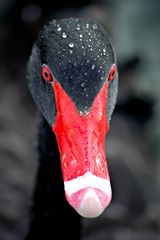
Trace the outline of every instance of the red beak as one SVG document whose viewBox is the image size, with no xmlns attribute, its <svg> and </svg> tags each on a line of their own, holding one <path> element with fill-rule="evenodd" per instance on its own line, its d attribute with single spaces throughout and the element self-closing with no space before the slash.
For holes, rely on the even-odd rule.
<svg viewBox="0 0 160 240">
<path fill-rule="evenodd" d="M 104 147 L 105 145 L 105 136 L 109 129 L 106 113 L 108 82 L 106 81 L 99 93 L 96 97 L 90 110 L 86 115 L 80 114 L 71 99 L 56 80 L 54 81 L 53 86 L 55 94 L 57 114 L 55 123 L 53 126 L 53 130 L 56 136 L 60 152 L 61 164 L 64 182 L 65 194 L 70 205 L 81 215 L 85 217 L 95 217 L 101 214 L 110 203 L 112 194 L 111 189 Z"/>
</svg>

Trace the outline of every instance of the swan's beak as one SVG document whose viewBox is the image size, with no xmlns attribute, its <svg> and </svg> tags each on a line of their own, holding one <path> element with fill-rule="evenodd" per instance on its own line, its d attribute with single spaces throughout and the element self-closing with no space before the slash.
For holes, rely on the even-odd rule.
<svg viewBox="0 0 160 240">
<path fill-rule="evenodd" d="M 103 86 L 98 95 L 97 95 L 89 112 L 85 115 L 80 114 L 73 102 L 57 81 L 54 81 L 53 86 L 55 94 L 57 113 L 56 120 L 53 127 L 53 130 L 56 136 L 60 153 L 62 170 L 64 182 L 65 194 L 70 205 L 82 216 L 90 218 L 99 216 L 109 204 L 111 200 L 111 195 L 112 195 L 104 147 L 105 143 L 105 137 L 109 127 L 106 113 L 107 95 L 108 83 L 106 82 Z"/>
</svg>

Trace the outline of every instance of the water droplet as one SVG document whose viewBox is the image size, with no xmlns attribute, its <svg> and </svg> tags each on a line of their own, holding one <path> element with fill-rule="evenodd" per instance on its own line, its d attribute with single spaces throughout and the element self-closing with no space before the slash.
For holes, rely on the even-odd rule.
<svg viewBox="0 0 160 240">
<path fill-rule="evenodd" d="M 90 50 L 93 51 L 92 47 Z"/>
<path fill-rule="evenodd" d="M 77 161 L 78 160 L 74 159 L 70 161 L 70 165 L 75 165 Z"/>
<path fill-rule="evenodd" d="M 61 31 L 62 28 L 60 27 L 59 26 L 57 30 L 60 31 Z"/>
<path fill-rule="evenodd" d="M 84 51 L 83 53 L 84 57 L 86 54 Z"/>
<path fill-rule="evenodd" d="M 88 34 L 89 35 L 91 35 L 90 31 Z"/>
<path fill-rule="evenodd" d="M 90 42 L 93 40 L 89 39 Z"/>
<path fill-rule="evenodd" d="M 95 65 L 93 63 L 92 67 L 93 71 L 95 69 Z"/>
<path fill-rule="evenodd" d="M 84 49 L 84 46 L 81 47 Z"/>
<path fill-rule="evenodd" d="M 101 161 L 97 156 L 96 161 L 97 165 L 100 165 L 101 163 Z"/>
<path fill-rule="evenodd" d="M 84 88 L 84 92 L 85 91 L 88 89 Z"/>
<path fill-rule="evenodd" d="M 91 45 L 88 45 L 88 47 L 91 47 Z"/>
<path fill-rule="evenodd" d="M 103 52 L 106 52 L 106 50 L 107 49 L 103 48 Z"/>
<path fill-rule="evenodd" d="M 102 109 L 100 109 L 99 115 L 102 116 L 103 114 Z"/>
<path fill-rule="evenodd" d="M 83 83 L 85 82 L 81 83 L 81 87 L 85 87 L 85 83 Z"/>
<path fill-rule="evenodd" d="M 101 77 L 101 80 L 103 80 L 103 77 Z"/>
<path fill-rule="evenodd" d="M 74 43 L 70 42 L 72 43 L 69 43 L 69 47 L 72 48 L 74 47 Z"/>
<path fill-rule="evenodd" d="M 87 76 L 87 72 L 85 72 L 84 75 Z"/>
<path fill-rule="evenodd" d="M 67 36 L 65 32 L 62 34 L 63 39 L 64 38 L 67 38 Z"/>
<path fill-rule="evenodd" d="M 80 30 L 80 26 L 81 25 L 77 24 L 77 30 Z"/>
<path fill-rule="evenodd" d="M 66 152 L 65 152 L 62 157 L 62 162 L 66 157 Z"/>
<path fill-rule="evenodd" d="M 95 24 L 93 24 L 93 29 L 97 29 L 97 25 Z"/>
<path fill-rule="evenodd" d="M 70 51 L 71 55 L 73 52 L 71 49 Z"/>
<path fill-rule="evenodd" d="M 84 35 L 80 34 L 79 37 L 82 38 L 83 36 Z"/>
<path fill-rule="evenodd" d="M 86 27 L 87 28 L 89 28 L 89 24 L 87 22 Z"/>
<path fill-rule="evenodd" d="M 88 59 L 87 62 L 88 63 L 91 61 Z"/>
<path fill-rule="evenodd" d="M 86 94 L 86 98 L 87 97 L 90 95 Z"/>
</svg>

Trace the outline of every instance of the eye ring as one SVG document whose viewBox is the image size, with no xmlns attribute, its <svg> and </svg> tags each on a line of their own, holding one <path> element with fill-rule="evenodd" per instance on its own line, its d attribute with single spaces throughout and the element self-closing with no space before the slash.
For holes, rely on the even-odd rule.
<svg viewBox="0 0 160 240">
<path fill-rule="evenodd" d="M 42 68 L 41 73 L 42 77 L 45 81 L 49 83 L 53 82 L 53 79 L 52 74 L 49 68 L 45 63 L 43 66 L 42 64 Z"/>
<path fill-rule="evenodd" d="M 112 66 L 109 74 L 108 81 L 110 81 L 114 80 L 115 77 L 117 72 L 116 65 L 115 64 L 113 65 Z"/>
</svg>

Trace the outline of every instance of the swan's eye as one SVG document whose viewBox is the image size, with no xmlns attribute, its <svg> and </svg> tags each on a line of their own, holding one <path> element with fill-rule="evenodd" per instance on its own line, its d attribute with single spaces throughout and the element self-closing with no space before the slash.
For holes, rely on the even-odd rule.
<svg viewBox="0 0 160 240">
<path fill-rule="evenodd" d="M 41 73 L 44 80 L 49 83 L 53 81 L 53 79 L 50 69 L 45 65 L 43 65 L 42 68 L 42 72 Z"/>
<path fill-rule="evenodd" d="M 109 74 L 108 81 L 110 81 L 114 80 L 114 79 L 116 75 L 116 66 L 114 64 L 111 69 Z"/>
</svg>

